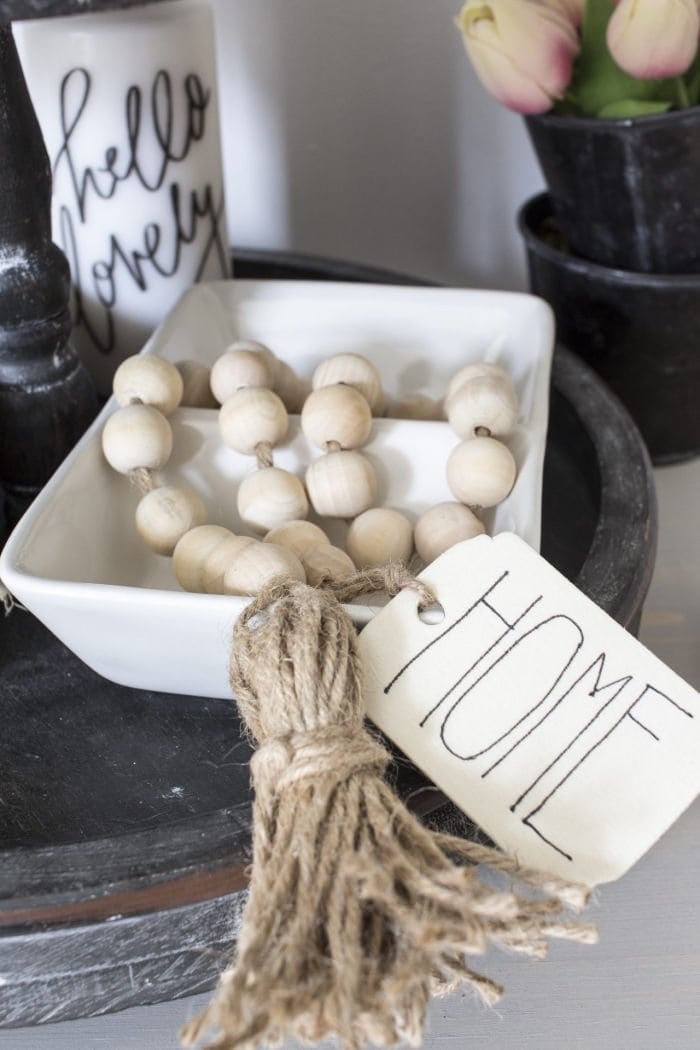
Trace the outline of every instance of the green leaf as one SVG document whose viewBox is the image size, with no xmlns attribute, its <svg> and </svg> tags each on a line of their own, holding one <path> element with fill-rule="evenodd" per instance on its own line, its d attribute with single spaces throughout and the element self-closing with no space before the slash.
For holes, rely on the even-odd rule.
<svg viewBox="0 0 700 1050">
<path fill-rule="evenodd" d="M 625 99 L 608 103 L 595 115 L 600 118 L 615 119 L 630 118 L 667 112 L 671 107 L 672 103 L 649 100 L 631 99 Z"/>
<path fill-rule="evenodd" d="M 614 9 L 610 0 L 587 0 L 584 11 L 581 52 L 575 63 L 570 92 L 576 98 L 580 115 L 597 116 L 611 104 L 633 101 L 667 103 L 666 110 L 676 102 L 677 94 L 673 78 L 661 80 L 639 80 L 629 76 L 617 66 L 607 48 L 606 37 L 607 25 Z"/>
<path fill-rule="evenodd" d="M 689 69 L 684 76 L 691 107 L 700 103 L 700 49 Z"/>
</svg>

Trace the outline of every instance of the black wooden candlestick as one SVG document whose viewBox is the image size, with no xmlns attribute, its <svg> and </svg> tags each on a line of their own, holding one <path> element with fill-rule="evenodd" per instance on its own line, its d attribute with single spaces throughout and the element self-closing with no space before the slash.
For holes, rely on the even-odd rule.
<svg viewBox="0 0 700 1050">
<path fill-rule="evenodd" d="M 9 24 L 0 24 L 0 480 L 10 496 L 21 503 L 31 497 L 53 472 L 96 413 L 98 405 L 92 382 L 68 341 L 70 329 L 68 306 L 70 280 L 67 260 L 51 240 L 50 217 L 50 166 L 22 72 Z"/>
</svg>

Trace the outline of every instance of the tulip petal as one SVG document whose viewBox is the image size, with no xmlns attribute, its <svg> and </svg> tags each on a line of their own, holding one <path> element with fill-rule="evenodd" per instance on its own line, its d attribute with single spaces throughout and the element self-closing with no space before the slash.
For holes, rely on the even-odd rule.
<svg viewBox="0 0 700 1050">
<path fill-rule="evenodd" d="M 468 0 L 458 19 L 467 52 L 477 74 L 487 90 L 508 107 L 522 113 L 545 112 L 563 94 L 571 78 L 572 63 L 580 45 L 574 26 L 563 14 L 539 0 L 493 0 L 489 3 Z"/>
<path fill-rule="evenodd" d="M 527 74 L 518 69 L 517 65 L 497 48 L 481 38 L 478 48 L 467 48 L 474 70 L 485 88 L 499 101 L 507 107 L 519 113 L 526 114 L 542 113 L 550 109 L 554 99 L 535 81 Z"/>
<path fill-rule="evenodd" d="M 610 20 L 607 31 L 607 41 L 610 52 L 619 66 L 630 75 L 642 79 L 661 79 L 680 75 L 687 71 L 697 53 L 700 28 L 700 17 L 697 0 L 620 0 Z"/>
<path fill-rule="evenodd" d="M 563 14 L 575 27 L 579 27 L 582 23 L 585 4 L 586 0 L 542 0 L 549 6 Z"/>
</svg>

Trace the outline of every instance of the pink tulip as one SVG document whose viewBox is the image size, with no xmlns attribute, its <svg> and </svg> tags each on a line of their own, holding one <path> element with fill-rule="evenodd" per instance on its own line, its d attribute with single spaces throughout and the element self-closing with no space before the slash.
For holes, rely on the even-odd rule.
<svg viewBox="0 0 700 1050">
<path fill-rule="evenodd" d="M 700 18 L 697 0 L 620 0 L 608 24 L 607 42 L 611 55 L 622 69 L 631 76 L 641 79 L 650 79 L 674 77 L 685 73 L 696 55 L 700 30 Z"/>
<path fill-rule="evenodd" d="M 539 113 L 550 109 L 555 100 L 562 97 L 571 78 L 572 63 L 579 49 L 579 41 L 574 25 L 550 0 L 492 0 L 486 4 L 478 0 L 467 0 L 457 20 L 468 55 L 479 78 L 488 91 L 509 108 L 521 113 Z"/>
</svg>

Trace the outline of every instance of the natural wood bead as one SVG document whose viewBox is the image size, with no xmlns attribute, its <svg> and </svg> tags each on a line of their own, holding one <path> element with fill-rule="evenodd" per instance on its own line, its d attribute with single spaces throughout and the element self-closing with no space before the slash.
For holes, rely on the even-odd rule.
<svg viewBox="0 0 700 1050">
<path fill-rule="evenodd" d="M 511 383 L 493 375 L 482 375 L 473 377 L 463 384 L 446 400 L 445 405 L 448 421 L 453 430 L 464 439 L 486 432 L 486 436 L 505 436 L 511 433 L 517 421 L 519 408 L 517 398 Z"/>
<path fill-rule="evenodd" d="M 264 542 L 271 542 L 292 550 L 301 560 L 308 549 L 314 549 L 320 546 L 330 545 L 330 540 L 322 529 L 317 525 L 311 522 L 303 520 L 293 520 L 284 523 L 269 531 L 264 538 Z"/>
<path fill-rule="evenodd" d="M 227 528 L 215 525 L 203 525 L 194 528 L 185 533 L 176 545 L 173 554 L 173 568 L 177 579 L 183 589 L 189 592 L 204 593 L 204 567 L 208 558 L 217 547 L 233 535 Z"/>
<path fill-rule="evenodd" d="M 262 355 L 257 350 L 243 349 L 235 349 L 240 344 L 235 344 L 219 357 L 211 369 L 210 382 L 212 392 L 217 401 L 222 404 L 242 387 L 272 387 L 273 378 L 272 371 Z"/>
<path fill-rule="evenodd" d="M 503 500 L 511 491 L 516 475 L 516 465 L 512 454 L 506 445 L 494 438 L 480 436 L 462 442 L 453 449 L 447 461 L 447 479 L 449 487 L 456 499 L 471 506 L 491 507 Z"/>
<path fill-rule="evenodd" d="M 155 552 L 162 555 L 171 555 L 177 543 L 186 532 L 193 528 L 205 524 L 207 517 L 205 506 L 197 494 L 187 489 L 171 486 L 162 486 L 154 489 L 143 497 L 137 506 L 135 518 L 137 530 L 143 541 Z"/>
<path fill-rule="evenodd" d="M 346 539 L 346 549 L 357 566 L 363 568 L 373 568 L 382 566 L 392 562 L 407 562 L 413 550 L 413 528 L 411 522 L 400 512 L 387 508 L 372 508 L 359 515 L 350 525 Z"/>
<path fill-rule="evenodd" d="M 288 427 L 288 413 L 282 401 L 272 390 L 264 388 L 244 388 L 236 391 L 225 401 L 219 412 L 219 427 L 222 439 L 226 445 L 238 452 L 247 455 L 254 455 L 256 446 L 263 441 L 274 446 L 284 438 Z"/>
<path fill-rule="evenodd" d="M 116 471 L 126 474 L 138 468 L 157 470 L 163 467 L 168 460 L 172 451 L 173 437 L 170 425 L 159 409 L 143 404 L 132 404 L 117 410 L 108 418 L 102 433 L 102 448 L 107 461 Z"/>
<path fill-rule="evenodd" d="M 354 449 L 364 444 L 370 435 L 372 426 L 372 414 L 366 398 L 353 387 L 341 384 L 325 386 L 313 391 L 304 403 L 301 415 L 301 427 L 307 439 L 323 450 L 329 442 L 337 442 L 343 449 Z"/>
<path fill-rule="evenodd" d="M 512 379 L 508 372 L 501 366 L 487 362 L 474 362 L 463 367 L 452 377 L 448 385 L 445 397 L 445 401 L 449 400 L 456 391 L 467 382 L 473 378 L 487 375 L 500 380 L 504 383 L 512 386 Z"/>
<path fill-rule="evenodd" d="M 224 594 L 252 596 L 256 594 L 268 583 L 277 578 L 290 579 L 305 582 L 306 578 L 302 564 L 293 552 L 285 548 L 269 543 L 255 542 L 242 550 L 226 571 L 224 578 Z"/>
<path fill-rule="evenodd" d="M 287 362 L 279 360 L 275 362 L 274 377 L 274 390 L 281 398 L 289 413 L 300 413 L 305 399 L 305 391 L 301 380 Z"/>
<path fill-rule="evenodd" d="M 235 535 L 231 533 L 220 541 L 204 559 L 201 575 L 202 588 L 206 593 L 215 594 L 225 594 L 224 583 L 225 573 L 244 548 L 256 542 L 252 537 Z"/>
<path fill-rule="evenodd" d="M 180 405 L 190 407 L 215 408 L 218 404 L 210 388 L 210 369 L 199 362 L 192 360 L 183 360 L 176 363 L 176 367 L 183 381 L 183 392 Z"/>
<path fill-rule="evenodd" d="M 136 355 L 123 360 L 113 376 L 113 391 L 119 405 L 125 406 L 137 401 L 152 406 L 165 415 L 170 415 L 180 403 L 183 391 L 183 380 L 175 365 L 168 361 L 153 355 Z"/>
<path fill-rule="evenodd" d="M 306 573 L 307 581 L 311 586 L 319 586 L 325 582 L 339 582 L 349 578 L 356 573 L 356 566 L 348 555 L 340 549 L 329 544 L 308 548 L 301 557 L 301 561 Z"/>
<path fill-rule="evenodd" d="M 260 356 L 266 364 L 270 372 L 270 374 L 274 379 L 275 370 L 278 363 L 278 359 L 271 349 L 265 344 L 259 341 L 250 339 L 240 339 L 227 348 L 230 350 L 245 350 L 256 354 Z"/>
<path fill-rule="evenodd" d="M 285 522 L 306 518 L 309 509 L 308 501 L 304 487 L 300 479 L 287 471 L 274 467 L 258 470 L 239 484 L 237 500 L 238 511 L 241 518 L 249 527 L 258 532 L 267 532 Z"/>
<path fill-rule="evenodd" d="M 417 521 L 414 533 L 414 540 L 417 553 L 426 563 L 430 563 L 445 551 L 459 542 L 470 539 L 485 532 L 485 527 L 476 515 L 463 503 L 447 501 L 429 508 Z"/>
<path fill-rule="evenodd" d="M 386 413 L 389 418 L 421 420 L 431 421 L 440 419 L 442 414 L 441 409 L 441 402 L 422 393 L 417 393 L 390 400 Z"/>
<path fill-rule="evenodd" d="M 306 485 L 310 500 L 317 514 L 324 517 L 353 518 L 369 508 L 376 498 L 377 480 L 373 466 L 361 452 L 343 450 L 324 455 L 312 463 L 306 473 Z"/>
<path fill-rule="evenodd" d="M 320 363 L 315 370 L 312 379 L 313 390 L 337 384 L 345 384 L 358 390 L 369 403 L 372 414 L 376 416 L 383 415 L 386 401 L 379 372 L 373 363 L 361 355 L 353 353 L 340 353 L 329 358 Z"/>
</svg>

